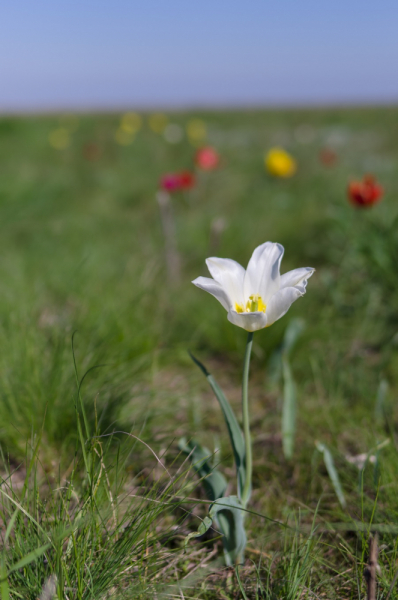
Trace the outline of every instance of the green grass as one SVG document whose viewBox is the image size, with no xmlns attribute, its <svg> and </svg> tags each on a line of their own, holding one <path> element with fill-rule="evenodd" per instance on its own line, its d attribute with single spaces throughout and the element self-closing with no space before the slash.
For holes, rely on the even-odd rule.
<svg viewBox="0 0 398 600">
<path fill-rule="evenodd" d="M 223 156 L 222 168 L 212 173 L 199 173 L 197 189 L 172 199 L 182 260 L 182 282 L 175 287 L 168 286 L 159 209 L 155 198 L 159 177 L 165 172 L 191 167 L 195 149 L 186 140 L 171 146 L 144 125 L 131 146 L 118 146 L 113 139 L 120 115 L 81 116 L 69 148 L 57 151 L 48 144 L 48 134 L 61 123 L 59 117 L 3 117 L 0 122 L 0 437 L 5 496 L 0 505 L 3 538 L 2 573 L 10 573 L 1 590 L 2 598 L 38 598 L 49 576 L 57 575 L 60 598 L 105 598 L 110 589 L 116 597 L 162 597 L 233 598 L 244 591 L 248 598 L 366 597 L 362 574 L 367 558 L 369 523 L 382 524 L 379 598 L 385 598 L 396 570 L 397 485 L 398 299 L 398 143 L 395 132 L 398 108 L 217 112 L 169 115 L 172 121 L 184 126 L 193 115 L 206 120 L 209 141 Z M 282 271 L 306 265 L 317 268 L 306 295 L 275 325 L 254 335 L 250 390 L 254 445 L 253 514 L 248 516 L 248 559 L 239 576 L 222 570 L 220 543 L 213 537 L 191 542 L 185 555 L 182 538 L 195 528 L 206 507 L 183 498 L 205 498 L 178 450 L 178 438 L 192 435 L 210 449 L 220 448 L 221 469 L 229 477 L 233 463 L 219 407 L 186 351 L 191 349 L 211 370 L 239 412 L 241 371 L 246 333 L 228 323 L 221 305 L 189 283 L 206 272 L 204 259 L 212 254 L 233 258 L 245 266 L 254 248 L 268 239 L 286 246 Z M 275 358 L 287 325 L 297 316 L 303 319 L 306 327 L 289 359 L 297 390 L 297 428 L 292 460 L 284 459 L 281 432 L 283 382 Z M 346 182 L 370 172 L 376 175 L 385 189 L 384 200 L 370 211 L 357 211 L 346 202 Z M 262 168 L 264 151 L 280 144 L 296 156 L 299 167 L 297 174 L 287 181 L 271 179 Z M 332 454 L 347 504 L 342 510 L 316 444 L 325 443 Z M 115 540 L 133 518 L 140 523 L 127 540 L 132 568 L 120 574 Z M 390 443 L 379 451 L 376 465 L 368 462 L 361 480 L 359 470 L 345 458 L 369 452 L 389 437 Z M 329 168 L 319 163 L 319 151 L 326 146 L 335 149 L 339 160 Z M 10 574 L 13 565 L 46 544 L 49 535 L 53 546 Z M 212 222 L 221 216 L 227 225 L 216 246 L 210 234 Z M 375 412 L 379 384 L 384 378 L 389 384 L 382 411 Z M 151 447 L 176 483 L 168 495 L 164 469 L 146 445 Z M 72 343 L 72 333 L 79 382 L 82 378 L 81 403 L 77 395 Z M 81 420 L 85 409 L 88 429 L 79 437 L 76 406 Z M 99 155 L 88 161 L 86 144 L 97 144 Z M 162 573 L 163 589 L 149 588 L 157 573 Z M 146 444 L 122 434 L 96 439 L 117 430 L 134 434 Z M 120 510 L 115 521 L 108 491 Z M 304 126 L 311 126 L 312 139 L 303 140 Z M 138 495 L 126 502 L 126 489 Z M 72 535 L 78 538 L 69 559 Z M 92 486 L 100 478 L 97 492 Z"/>
</svg>

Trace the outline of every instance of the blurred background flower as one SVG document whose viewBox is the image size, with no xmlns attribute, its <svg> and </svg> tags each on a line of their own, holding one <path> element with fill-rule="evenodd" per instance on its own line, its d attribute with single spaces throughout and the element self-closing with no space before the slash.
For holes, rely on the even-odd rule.
<svg viewBox="0 0 398 600">
<path fill-rule="evenodd" d="M 207 135 L 207 129 L 206 125 L 204 121 L 200 119 L 191 119 L 186 126 L 186 130 L 189 141 L 194 145 L 198 145 L 203 143 L 206 139 Z"/>
<path fill-rule="evenodd" d="M 269 174 L 276 177 L 285 178 L 291 177 L 297 171 L 297 165 L 295 159 L 287 152 L 281 148 L 277 147 L 272 149 L 265 155 L 265 166 Z"/>
<path fill-rule="evenodd" d="M 122 116 L 120 124 L 120 129 L 130 134 L 135 134 L 141 127 L 142 123 L 142 119 L 140 115 L 134 112 L 127 112 Z"/>
<path fill-rule="evenodd" d="M 194 174 L 189 171 L 181 171 L 183 172 L 172 173 L 168 173 L 161 177 L 160 184 L 161 189 L 165 191 L 171 192 L 187 190 L 192 189 L 195 185 L 195 178 Z"/>
<path fill-rule="evenodd" d="M 180 185 L 180 189 L 184 190 L 188 190 L 193 188 L 194 187 L 196 182 L 195 177 L 193 173 L 189 171 L 182 171 L 179 175 Z"/>
<path fill-rule="evenodd" d="M 48 137 L 50 145 L 54 148 L 58 150 L 62 150 L 70 146 L 71 140 L 69 132 L 65 127 L 60 127 L 55 129 L 50 132 Z"/>
<path fill-rule="evenodd" d="M 348 184 L 348 197 L 352 204 L 358 207 L 363 208 L 370 207 L 379 202 L 383 195 L 384 191 L 383 189 L 372 175 L 366 175 L 362 181 L 353 181 Z"/>
<path fill-rule="evenodd" d="M 168 116 L 163 113 L 153 113 L 155 114 L 150 115 L 148 119 L 149 126 L 152 131 L 158 134 L 162 134 L 164 131 L 168 122 Z"/>
<path fill-rule="evenodd" d="M 173 144 L 177 144 L 183 140 L 184 135 L 184 131 L 182 127 L 178 124 L 174 123 L 170 123 L 165 126 L 163 134 L 164 138 L 168 143 Z"/>
<path fill-rule="evenodd" d="M 220 162 L 220 158 L 218 153 L 212 146 L 209 146 L 198 149 L 195 156 L 195 162 L 198 167 L 204 170 L 212 170 L 218 167 Z"/>
</svg>

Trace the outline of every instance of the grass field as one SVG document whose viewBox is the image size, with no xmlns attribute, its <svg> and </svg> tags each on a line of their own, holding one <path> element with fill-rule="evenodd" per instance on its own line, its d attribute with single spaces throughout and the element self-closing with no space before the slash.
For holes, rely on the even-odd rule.
<svg viewBox="0 0 398 600">
<path fill-rule="evenodd" d="M 156 193 L 162 173 L 192 167 L 195 150 L 186 139 L 171 145 L 144 124 L 131 145 L 118 145 L 113 138 L 121 115 L 80 116 L 69 146 L 57 151 L 48 142 L 51 131 L 68 121 L 57 116 L 0 118 L 0 438 L 2 453 L 2 503 L 1 598 L 95 599 L 110 598 L 365 598 L 363 572 L 368 556 L 369 532 L 379 530 L 379 598 L 387 598 L 398 564 L 398 415 L 395 400 L 398 389 L 398 167 L 397 108 L 364 109 L 175 113 L 168 118 L 183 127 L 193 117 L 206 121 L 209 142 L 222 154 L 222 165 L 216 172 L 198 173 L 196 189 L 173 197 L 178 246 L 182 259 L 182 283 L 169 285 L 164 258 L 164 244 Z M 229 476 L 233 471 L 226 429 L 216 400 L 186 351 L 191 350 L 213 372 L 239 414 L 241 369 L 246 333 L 230 324 L 221 305 L 189 283 L 197 276 L 206 274 L 205 259 L 212 255 L 233 258 L 245 266 L 254 248 L 268 239 L 286 247 L 281 272 L 308 265 L 317 268 L 305 294 L 281 321 L 255 334 L 251 369 L 250 396 L 254 445 L 254 481 L 245 565 L 237 571 L 223 568 L 220 540 L 216 532 L 191 542 L 184 554 L 183 540 L 205 514 L 202 487 L 177 447 L 180 436 L 193 436 L 210 449 L 219 448 L 220 469 Z M 283 387 L 277 354 L 287 327 L 297 317 L 306 324 L 290 358 L 297 391 L 297 425 L 293 458 L 284 459 L 281 435 Z M 370 210 L 357 210 L 346 201 L 347 181 L 374 173 L 386 191 L 382 202 Z M 298 174 L 287 180 L 273 179 L 264 171 L 264 151 L 281 144 L 298 159 Z M 341 502 L 316 442 L 327 445 L 344 494 Z M 326 167 L 318 158 L 323 147 L 336 151 L 337 163 Z M 224 219 L 225 229 L 217 238 L 211 232 L 216 219 Z M 359 469 L 357 455 L 365 455 Z M 389 598 L 398 598 L 393 586 Z"/>
</svg>

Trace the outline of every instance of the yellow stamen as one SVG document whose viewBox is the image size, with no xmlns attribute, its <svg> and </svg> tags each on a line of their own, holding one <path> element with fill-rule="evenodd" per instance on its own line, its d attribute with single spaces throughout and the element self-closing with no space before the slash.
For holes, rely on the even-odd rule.
<svg viewBox="0 0 398 600">
<path fill-rule="evenodd" d="M 236 312 L 240 313 L 261 312 L 266 312 L 266 305 L 263 301 L 260 295 L 255 294 L 250 296 L 248 301 L 246 302 L 246 306 L 241 305 L 236 303 L 235 308 Z"/>
</svg>

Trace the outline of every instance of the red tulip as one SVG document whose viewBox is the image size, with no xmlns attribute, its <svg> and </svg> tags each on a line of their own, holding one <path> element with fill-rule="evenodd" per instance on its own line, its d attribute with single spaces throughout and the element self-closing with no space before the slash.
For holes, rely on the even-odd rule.
<svg viewBox="0 0 398 600">
<path fill-rule="evenodd" d="M 183 171 L 178 173 L 170 173 L 163 176 L 160 181 L 160 185 L 161 189 L 171 193 L 176 191 L 187 190 L 192 188 L 195 184 L 195 177 L 191 172 L 187 171 Z"/>
<path fill-rule="evenodd" d="M 212 170 L 216 169 L 219 165 L 220 159 L 219 155 L 215 149 L 209 146 L 197 149 L 195 159 L 196 165 L 200 168 L 204 170 Z"/>
<path fill-rule="evenodd" d="M 351 203 L 358 207 L 370 207 L 380 201 L 384 192 L 383 188 L 379 185 L 373 176 L 367 174 L 362 181 L 353 181 L 348 184 L 348 196 Z"/>
<path fill-rule="evenodd" d="M 195 184 L 195 177 L 192 172 L 186 171 L 182 172 L 178 174 L 179 179 L 179 183 L 180 189 L 185 190 L 187 190 L 193 188 Z"/>
</svg>

